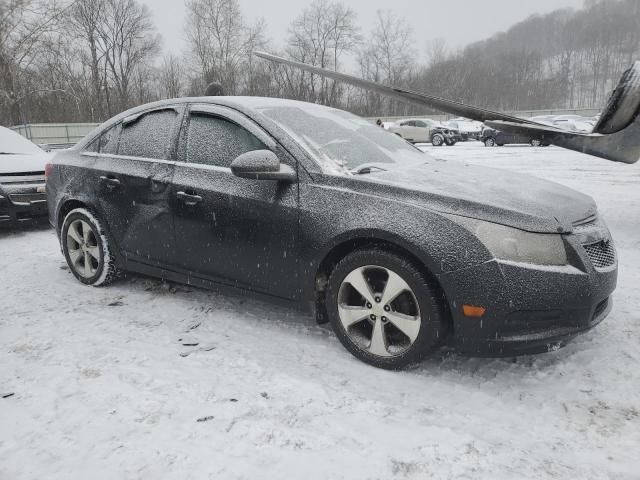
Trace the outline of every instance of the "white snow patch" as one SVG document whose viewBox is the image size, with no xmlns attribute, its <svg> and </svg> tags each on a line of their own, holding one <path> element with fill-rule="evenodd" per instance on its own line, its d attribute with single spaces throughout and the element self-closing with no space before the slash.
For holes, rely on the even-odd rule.
<svg viewBox="0 0 640 480">
<path fill-rule="evenodd" d="M 327 328 L 316 326 L 311 317 L 240 296 L 221 295 L 183 286 L 163 286 L 161 282 L 133 276 L 102 290 L 80 285 L 67 270 L 53 232 L 37 230 L 0 234 L 0 479 L 118 479 L 133 478 L 406 479 L 490 478 L 496 480 L 558 478 L 603 479 L 636 479 L 640 470 L 640 314 L 640 165 L 617 164 L 554 148 L 508 147 L 490 149 L 474 142 L 439 148 L 425 147 L 437 157 L 531 173 L 576 188 L 595 197 L 619 248 L 620 276 L 612 313 L 601 325 L 556 352 L 516 359 L 472 359 L 444 352 L 408 372 L 388 372 L 369 367 L 350 356 Z"/>
</svg>

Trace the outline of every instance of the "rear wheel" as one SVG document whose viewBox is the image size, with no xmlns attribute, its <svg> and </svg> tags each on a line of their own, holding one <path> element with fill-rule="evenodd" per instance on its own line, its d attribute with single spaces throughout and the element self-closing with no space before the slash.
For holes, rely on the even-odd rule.
<svg viewBox="0 0 640 480">
<path fill-rule="evenodd" d="M 530 145 L 533 147 L 538 147 L 542 146 L 542 141 L 539 139 L 531 139 L 530 141 Z"/>
<path fill-rule="evenodd" d="M 61 243 L 63 252 L 68 265 L 74 276 L 81 282 L 87 285 L 98 286 L 108 285 L 116 278 L 117 272 L 114 259 L 102 224 L 92 212 L 83 208 L 78 208 L 71 211 L 64 219 L 61 234 Z"/>
<path fill-rule="evenodd" d="M 439 346 L 444 336 L 443 316 L 434 285 L 427 281 L 415 266 L 399 255 L 380 249 L 367 249 L 351 253 L 338 263 L 330 276 L 326 296 L 326 305 L 332 327 L 341 342 L 354 356 L 373 366 L 389 369 L 399 369 L 419 361 Z"/>
<path fill-rule="evenodd" d="M 438 147 L 443 145 L 445 141 L 444 136 L 440 134 L 434 134 L 432 137 L 431 142 L 433 146 L 437 146 Z"/>
</svg>

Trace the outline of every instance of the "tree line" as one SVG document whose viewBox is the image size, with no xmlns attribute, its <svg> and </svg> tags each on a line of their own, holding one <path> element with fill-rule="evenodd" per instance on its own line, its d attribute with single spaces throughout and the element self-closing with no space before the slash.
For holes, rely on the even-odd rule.
<svg viewBox="0 0 640 480">
<path fill-rule="evenodd" d="M 640 0 L 586 0 L 583 8 L 533 16 L 488 39 L 457 50 L 449 50 L 444 40 L 436 39 L 419 49 L 406 19 L 390 10 L 377 12 L 376 21 L 368 32 L 359 27 L 357 13 L 342 0 L 313 0 L 292 19 L 284 47 L 275 47 L 267 37 L 265 21 L 248 22 L 238 0 L 186 0 L 185 51 L 180 54 L 162 52 L 162 41 L 148 7 L 139 0 L 0 0 L 0 125 L 53 122 L 100 122 L 129 107 L 158 99 L 201 95 L 210 82 L 220 83 L 226 94 L 276 96 L 332 105 L 367 116 L 424 113 L 424 109 L 405 104 L 300 71 L 259 60 L 252 53 L 265 49 L 295 60 L 330 69 L 350 71 L 369 80 L 411 88 L 499 110 L 600 107 L 624 69 L 640 56 Z"/>
</svg>

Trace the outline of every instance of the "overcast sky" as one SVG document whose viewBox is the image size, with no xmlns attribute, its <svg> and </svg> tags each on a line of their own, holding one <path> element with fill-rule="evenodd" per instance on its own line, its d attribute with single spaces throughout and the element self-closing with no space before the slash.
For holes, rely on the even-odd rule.
<svg viewBox="0 0 640 480">
<path fill-rule="evenodd" d="M 563 7 L 581 8 L 584 0 L 459 0 L 453 1 L 431 0 L 349 0 L 344 2 L 355 10 L 363 33 L 367 33 L 374 23 L 377 10 L 391 9 L 397 14 L 406 17 L 413 29 L 417 50 L 423 55 L 428 41 L 437 38 L 444 38 L 450 48 L 462 47 L 469 43 L 486 38 L 497 32 L 504 31 L 517 22 L 535 13 L 545 13 Z M 263 17 L 266 22 L 270 39 L 279 47 L 283 45 L 287 36 L 287 28 L 292 21 L 311 0 L 240 0 L 243 13 L 248 20 L 253 21 Z M 165 49 L 178 53 L 185 48 L 183 32 L 185 13 L 184 0 L 143 0 L 153 11 L 158 29 L 163 35 Z"/>
</svg>

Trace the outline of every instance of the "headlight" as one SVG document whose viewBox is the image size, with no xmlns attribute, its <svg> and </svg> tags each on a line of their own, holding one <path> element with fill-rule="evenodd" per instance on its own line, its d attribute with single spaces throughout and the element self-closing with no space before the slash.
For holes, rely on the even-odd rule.
<svg viewBox="0 0 640 480">
<path fill-rule="evenodd" d="M 473 233 L 486 247 L 495 258 L 515 262 L 542 265 L 567 265 L 567 260 L 566 250 L 561 235 L 557 234 L 542 234 L 526 232 L 521 230 L 493 223 L 464 218 L 463 220 L 455 219 Z"/>
</svg>

